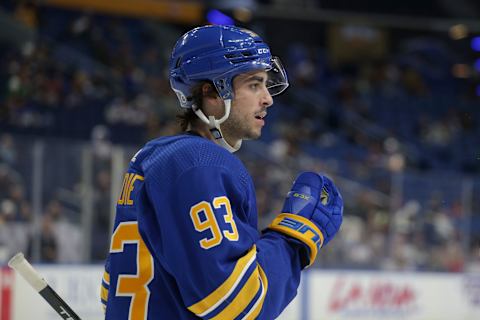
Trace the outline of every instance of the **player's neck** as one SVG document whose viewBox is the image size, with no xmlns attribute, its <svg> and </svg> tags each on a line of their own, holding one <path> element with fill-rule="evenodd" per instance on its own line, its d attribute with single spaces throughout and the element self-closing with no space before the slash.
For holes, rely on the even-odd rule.
<svg viewBox="0 0 480 320">
<path fill-rule="evenodd" d="M 191 123 L 190 127 L 188 131 L 194 132 L 200 136 L 213 141 L 214 139 L 207 125 L 200 121 L 201 120 L 197 120 L 192 123 Z"/>
<path fill-rule="evenodd" d="M 210 140 L 215 141 L 215 139 L 207 125 L 199 120 L 192 122 L 189 131 L 194 132 L 199 135 L 205 138 Z M 237 141 L 233 141 L 226 131 L 221 128 L 222 129 L 222 133 L 226 142 L 231 146 L 232 146 L 236 145 Z"/>
</svg>

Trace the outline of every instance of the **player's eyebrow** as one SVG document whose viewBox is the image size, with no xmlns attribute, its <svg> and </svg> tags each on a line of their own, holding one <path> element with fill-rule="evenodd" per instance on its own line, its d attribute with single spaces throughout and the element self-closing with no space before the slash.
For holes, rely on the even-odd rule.
<svg viewBox="0 0 480 320">
<path fill-rule="evenodd" d="M 264 82 L 266 81 L 266 77 L 265 76 L 253 75 L 248 77 L 243 81 L 244 83 L 258 81 L 263 83 Z"/>
</svg>

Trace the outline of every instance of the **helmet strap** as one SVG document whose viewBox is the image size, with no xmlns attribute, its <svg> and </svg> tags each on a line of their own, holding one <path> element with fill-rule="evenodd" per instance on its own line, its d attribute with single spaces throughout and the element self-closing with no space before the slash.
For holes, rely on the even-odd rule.
<svg viewBox="0 0 480 320">
<path fill-rule="evenodd" d="M 220 128 L 220 124 L 222 124 L 229 117 L 231 108 L 231 99 L 224 100 L 225 109 L 225 113 L 222 118 L 217 120 L 214 116 L 210 116 L 207 118 L 203 111 L 194 104 L 192 108 L 195 113 L 200 119 L 203 122 L 209 126 L 209 129 L 216 143 L 226 149 L 230 152 L 233 153 L 239 150 L 243 140 L 239 140 L 235 145 L 236 146 L 231 146 L 224 138 L 222 132 Z"/>
</svg>

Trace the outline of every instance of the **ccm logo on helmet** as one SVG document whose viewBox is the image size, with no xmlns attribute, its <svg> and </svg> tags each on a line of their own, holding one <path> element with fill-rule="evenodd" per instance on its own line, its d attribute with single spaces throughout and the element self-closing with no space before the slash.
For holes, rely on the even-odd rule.
<svg viewBox="0 0 480 320">
<path fill-rule="evenodd" d="M 258 50 L 257 48 L 258 54 L 267 54 L 269 53 L 269 49 L 265 48 L 259 48 Z"/>
</svg>

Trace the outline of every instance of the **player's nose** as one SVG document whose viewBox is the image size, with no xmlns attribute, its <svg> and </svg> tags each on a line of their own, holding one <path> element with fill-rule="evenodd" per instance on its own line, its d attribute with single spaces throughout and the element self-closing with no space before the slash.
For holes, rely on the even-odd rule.
<svg viewBox="0 0 480 320">
<path fill-rule="evenodd" d="M 261 102 L 262 106 L 266 107 L 270 107 L 273 103 L 273 99 L 269 91 L 265 87 L 264 93 L 262 97 L 262 98 Z"/>
</svg>

